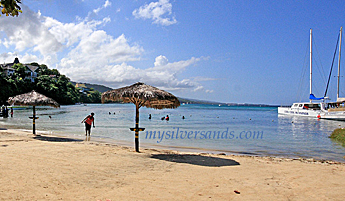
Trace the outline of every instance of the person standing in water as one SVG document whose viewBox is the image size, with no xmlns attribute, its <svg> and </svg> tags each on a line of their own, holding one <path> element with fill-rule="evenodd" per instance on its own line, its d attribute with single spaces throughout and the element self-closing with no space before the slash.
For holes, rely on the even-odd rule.
<svg viewBox="0 0 345 201">
<path fill-rule="evenodd" d="M 91 115 L 89 115 L 86 117 L 84 119 L 81 123 L 85 123 L 85 128 L 86 136 L 89 135 L 90 137 L 91 133 L 91 125 L 92 127 L 92 124 L 95 129 L 94 120 L 94 113 L 91 113 Z"/>
</svg>

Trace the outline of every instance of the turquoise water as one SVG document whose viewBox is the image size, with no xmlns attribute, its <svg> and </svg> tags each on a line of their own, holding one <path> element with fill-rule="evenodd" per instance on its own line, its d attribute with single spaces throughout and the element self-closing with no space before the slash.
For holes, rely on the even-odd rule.
<svg viewBox="0 0 345 201">
<path fill-rule="evenodd" d="M 215 153 L 241 154 L 274 156 L 311 158 L 340 161 L 344 162 L 345 148 L 328 138 L 334 129 L 345 126 L 345 122 L 323 120 L 301 117 L 278 116 L 276 107 L 215 106 L 207 105 L 182 105 L 178 108 L 159 110 L 144 108 L 140 108 L 140 126 L 146 129 L 140 133 L 140 147 L 164 148 Z M 64 106 L 60 108 L 38 107 L 37 111 L 38 119 L 36 125 L 37 132 L 41 133 L 59 135 L 76 138 L 85 138 L 84 124 L 80 123 L 91 112 L 95 112 L 95 124 L 96 128 L 92 128 L 92 135 L 91 140 L 99 140 L 134 146 L 134 133 L 128 129 L 134 126 L 135 105 L 131 104 L 89 104 L 86 106 L 82 105 Z M 32 121 L 27 117 L 32 116 L 32 109 L 14 110 L 14 118 L 0 119 L 0 128 L 12 128 L 28 130 L 32 130 Z M 161 117 L 170 115 L 170 121 L 162 121 Z M 148 114 L 152 114 L 152 119 L 148 119 Z"/>
</svg>

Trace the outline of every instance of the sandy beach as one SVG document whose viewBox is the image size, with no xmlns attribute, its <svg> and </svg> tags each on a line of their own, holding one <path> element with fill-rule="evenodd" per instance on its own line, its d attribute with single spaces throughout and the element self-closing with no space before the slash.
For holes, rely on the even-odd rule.
<svg viewBox="0 0 345 201">
<path fill-rule="evenodd" d="M 132 147 L 124 147 L 112 144 L 90 141 L 85 141 L 53 136 L 35 136 L 27 132 L 15 130 L 0 129 L 0 200 L 113 200 L 256 200 L 342 200 L 345 196 L 345 164 L 328 161 L 315 161 L 311 159 L 288 159 L 268 157 L 237 156 L 184 153 L 175 151 L 148 149 L 141 149 L 141 153 L 135 153 Z"/>
</svg>

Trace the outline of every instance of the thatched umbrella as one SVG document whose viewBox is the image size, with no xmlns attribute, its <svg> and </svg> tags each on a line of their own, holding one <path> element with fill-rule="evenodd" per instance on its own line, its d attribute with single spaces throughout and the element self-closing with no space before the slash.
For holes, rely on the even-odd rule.
<svg viewBox="0 0 345 201">
<path fill-rule="evenodd" d="M 179 100 L 175 96 L 168 92 L 159 89 L 155 87 L 138 82 L 130 86 L 125 87 L 105 92 L 102 95 L 102 104 L 107 100 L 116 101 L 122 101 L 126 103 L 130 103 L 130 102 L 135 104 L 136 108 L 135 128 L 131 128 L 132 131 L 135 131 L 135 148 L 138 153 L 139 151 L 139 131 L 143 131 L 145 128 L 139 128 L 139 108 L 143 106 L 145 107 L 157 109 L 171 108 L 177 108 L 180 104 Z"/>
<path fill-rule="evenodd" d="M 32 118 L 33 120 L 33 134 L 35 134 L 35 119 L 38 119 L 38 117 L 36 117 L 35 106 L 51 106 L 56 108 L 60 107 L 59 103 L 58 103 L 54 100 L 33 90 L 31 92 L 19 95 L 13 97 L 9 97 L 7 102 L 11 105 L 31 106 L 33 106 L 33 117 L 29 117 L 30 119 Z"/>
</svg>

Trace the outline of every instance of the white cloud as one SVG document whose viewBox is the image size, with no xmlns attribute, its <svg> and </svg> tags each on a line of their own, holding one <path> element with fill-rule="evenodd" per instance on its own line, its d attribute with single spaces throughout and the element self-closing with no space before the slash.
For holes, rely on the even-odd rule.
<svg viewBox="0 0 345 201">
<path fill-rule="evenodd" d="M 143 47 L 129 41 L 124 34 L 116 37 L 110 35 L 98 27 L 105 26 L 110 20 L 110 18 L 105 18 L 101 20 L 89 20 L 87 17 L 76 22 L 64 23 L 50 17 L 41 16 L 41 14 L 30 11 L 27 7 L 23 6 L 25 10 L 18 18 L 0 18 L 0 32 L 4 33 L 0 44 L 9 49 L 15 49 L 15 54 L 12 50 L 7 54 L 1 54 L 0 58 L 12 63 L 16 54 L 22 63 L 26 63 L 35 62 L 48 65 L 51 68 L 56 68 L 63 74 L 65 74 L 74 81 L 95 83 L 102 84 L 115 88 L 135 83 L 139 81 L 171 91 L 181 90 L 198 91 L 205 91 L 203 86 L 194 78 L 179 79 L 179 75 L 184 72 L 186 68 L 195 65 L 202 60 L 208 59 L 202 57 L 198 58 L 192 57 L 186 60 L 171 62 L 163 55 L 158 55 L 150 68 L 142 69 L 128 64 L 132 61 L 139 61 L 145 52 Z M 168 1 L 160 1 L 160 3 L 168 4 Z M 109 2 L 104 4 L 109 6 Z"/>
<path fill-rule="evenodd" d="M 161 55 L 157 57 L 156 57 L 155 61 L 154 66 L 160 66 L 167 65 L 168 64 L 168 60 L 165 56 Z"/>
<path fill-rule="evenodd" d="M 56 62 L 57 57 L 56 53 L 62 50 L 63 46 L 47 28 L 41 23 L 43 19 L 39 13 L 35 13 L 30 10 L 24 5 L 22 7 L 24 11 L 19 17 L 13 18 L 0 18 L 0 31 L 5 33 L 6 37 L 2 40 L 2 44 L 7 48 L 16 50 L 20 52 L 29 50 L 33 52 L 38 52 L 44 57 L 50 58 L 50 60 Z"/>
<path fill-rule="evenodd" d="M 111 6 L 111 2 L 108 0 L 106 0 L 104 4 L 102 4 L 104 5 L 98 8 L 93 10 L 94 13 L 97 14 L 103 9 L 108 7 Z"/>
<path fill-rule="evenodd" d="M 105 8 L 111 5 L 111 2 L 108 0 L 106 0 L 104 5 L 102 6 Z"/>
<path fill-rule="evenodd" d="M 201 86 L 197 86 L 194 90 L 194 91 L 198 91 L 203 89 L 205 87 Z"/>
<path fill-rule="evenodd" d="M 42 60 L 35 55 L 25 53 L 24 55 L 18 55 L 18 58 L 20 58 L 20 62 L 25 63 L 30 63 L 35 62 L 40 64 L 44 64 L 48 63 L 49 58 L 44 58 L 46 59 Z"/>
<path fill-rule="evenodd" d="M 171 63 L 166 63 L 163 65 L 145 69 L 136 68 L 124 62 L 119 64 L 107 65 L 103 58 L 96 57 L 93 59 L 84 60 L 80 58 L 72 57 L 63 59 L 59 65 L 59 69 L 74 80 L 77 81 L 99 83 L 115 88 L 132 84 L 139 81 L 159 87 L 168 90 L 177 90 L 190 89 L 195 92 L 194 88 L 202 89 L 199 83 L 193 81 L 188 79 L 180 80 L 177 77 L 178 74 L 188 67 L 201 60 L 198 58 L 192 58 L 188 60 Z M 167 61 L 166 57 L 161 55 L 156 58 L 156 61 L 164 57 Z M 84 67 L 88 65 L 88 69 Z"/>
<path fill-rule="evenodd" d="M 5 63 L 10 63 L 14 61 L 14 59 L 17 55 L 16 53 L 12 52 L 3 52 L 5 53 L 1 53 L 0 56 L 0 63 L 4 62 Z"/>
<path fill-rule="evenodd" d="M 158 86 L 164 89 L 173 90 L 193 89 L 198 87 L 201 85 L 196 82 L 189 79 L 185 79 L 181 80 L 178 79 L 178 74 L 182 73 L 186 68 L 195 64 L 204 58 L 195 58 L 193 57 L 187 60 L 180 61 L 171 63 L 170 64 L 165 56 L 159 55 L 155 60 L 154 67 L 145 69 L 145 76 L 141 77 L 144 82 L 154 83 L 157 87 Z"/>
<path fill-rule="evenodd" d="M 151 2 L 150 4 L 146 4 L 138 9 L 136 9 L 131 13 L 137 18 L 149 19 L 153 20 L 153 23 L 162 25 L 167 26 L 177 23 L 177 21 L 173 15 L 171 18 L 172 12 L 172 4 L 168 2 L 170 1 L 168 0 L 160 0 L 157 2 Z"/>
<path fill-rule="evenodd" d="M 210 81 L 219 80 L 219 78 L 215 78 L 203 77 L 194 77 L 194 79 L 193 80 L 197 82 L 206 81 Z"/>
<path fill-rule="evenodd" d="M 113 63 L 115 67 L 119 66 L 123 69 L 126 64 L 118 65 L 121 63 L 140 59 L 140 55 L 144 50 L 140 47 L 135 45 L 131 46 L 129 45 L 127 40 L 124 35 L 122 35 L 115 39 L 111 36 L 107 35 L 103 30 L 95 30 L 86 37 L 81 38 L 78 45 L 73 49 L 69 53 L 61 62 L 58 66 L 61 70 L 73 79 L 86 81 L 91 79 L 95 79 L 99 78 L 98 82 L 106 81 L 107 82 L 111 82 L 111 80 L 105 78 L 114 73 L 110 71 L 114 69 L 108 66 Z M 87 76 L 88 70 L 90 74 Z M 80 73 L 84 74 L 86 75 L 81 75 Z"/>
<path fill-rule="evenodd" d="M 35 62 L 41 64 L 46 64 L 52 61 L 50 57 L 39 57 L 36 55 L 27 53 L 21 54 L 16 53 L 18 52 L 7 52 L 5 53 L 0 54 L 0 62 L 5 63 L 11 63 L 14 61 L 15 57 L 19 58 L 19 61 L 22 63 L 30 63 Z"/>
</svg>

